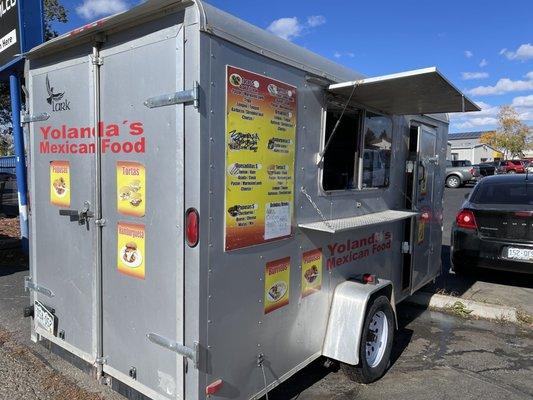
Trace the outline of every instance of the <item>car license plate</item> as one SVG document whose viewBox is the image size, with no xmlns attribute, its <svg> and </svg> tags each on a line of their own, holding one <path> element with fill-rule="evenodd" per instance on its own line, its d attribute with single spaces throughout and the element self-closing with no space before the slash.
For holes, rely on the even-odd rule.
<svg viewBox="0 0 533 400">
<path fill-rule="evenodd" d="M 525 261 L 533 261 L 533 249 L 515 248 L 508 248 L 507 253 L 507 258 L 516 260 Z"/>
<path fill-rule="evenodd" d="M 34 306 L 34 320 L 35 324 L 53 335 L 54 335 L 55 331 L 55 317 L 43 304 L 38 301 L 35 301 Z"/>
</svg>

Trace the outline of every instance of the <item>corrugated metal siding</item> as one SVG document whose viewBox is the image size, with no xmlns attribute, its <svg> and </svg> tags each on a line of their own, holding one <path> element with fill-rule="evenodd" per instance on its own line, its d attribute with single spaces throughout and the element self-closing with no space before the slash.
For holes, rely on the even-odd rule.
<svg viewBox="0 0 533 400">
<path fill-rule="evenodd" d="M 7 156 L 3 157 L 0 157 L 0 173 L 10 173 L 15 174 L 15 167 L 16 157 L 14 156 Z"/>
</svg>

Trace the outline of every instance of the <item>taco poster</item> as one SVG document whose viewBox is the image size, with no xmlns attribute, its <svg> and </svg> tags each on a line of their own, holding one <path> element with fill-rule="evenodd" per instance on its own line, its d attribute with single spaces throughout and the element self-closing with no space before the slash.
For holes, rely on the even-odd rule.
<svg viewBox="0 0 533 400">
<path fill-rule="evenodd" d="M 120 214 L 136 217 L 142 217 L 145 215 L 146 195 L 145 187 L 146 175 L 144 165 L 134 162 L 118 161 L 116 165 L 117 191 L 117 209 Z"/>
<path fill-rule="evenodd" d="M 145 260 L 146 256 L 145 251 L 145 226 L 140 224 L 136 224 L 121 222 L 117 223 L 117 264 L 119 272 L 140 279 L 145 279 Z"/>
<path fill-rule="evenodd" d="M 66 208 L 70 207 L 71 199 L 70 192 L 71 188 L 70 169 L 70 163 L 67 161 L 50 161 L 50 202 L 57 206 Z"/>
<path fill-rule="evenodd" d="M 292 223 L 294 200 L 294 173 L 297 112 L 297 88 L 288 84 L 262 75 L 227 65 L 225 155 L 225 250 L 229 251 L 289 237 L 293 234 Z"/>
<path fill-rule="evenodd" d="M 302 291 L 301 296 L 305 297 L 313 293 L 320 291 L 322 283 L 322 266 L 323 264 L 322 249 L 321 248 L 308 251 L 303 253 L 302 258 L 302 272 L 301 283 Z"/>
<path fill-rule="evenodd" d="M 289 304 L 290 265 L 290 256 L 282 259 L 271 261 L 266 264 L 265 271 L 265 279 L 264 312 L 267 314 L 284 306 Z"/>
</svg>

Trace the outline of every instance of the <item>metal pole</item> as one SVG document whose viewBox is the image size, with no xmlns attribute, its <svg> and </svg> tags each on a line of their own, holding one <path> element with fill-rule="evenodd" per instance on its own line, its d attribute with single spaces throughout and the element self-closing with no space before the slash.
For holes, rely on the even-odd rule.
<svg viewBox="0 0 533 400">
<path fill-rule="evenodd" d="M 103 230 L 102 211 L 101 182 L 101 141 L 100 122 L 101 118 L 100 99 L 100 68 L 101 64 L 100 53 L 100 43 L 96 43 L 93 47 L 92 62 L 94 70 L 93 75 L 94 119 L 96 152 L 95 150 L 96 178 L 95 196 L 96 198 L 95 210 L 96 234 L 96 303 L 97 307 L 96 324 L 97 335 L 96 339 L 97 355 L 97 379 L 100 380 L 103 376 L 103 364 L 105 361 L 103 351 L 103 302 L 102 239 L 102 228 Z"/>
<path fill-rule="evenodd" d="M 10 73 L 10 91 L 12 115 L 12 120 L 14 144 L 16 160 L 16 176 L 18 195 L 21 242 L 22 250 L 27 253 L 29 246 L 28 210 L 27 203 L 27 183 L 26 174 L 25 151 L 24 141 L 20 117 L 21 108 L 20 93 L 21 89 L 19 76 L 14 73 Z"/>
</svg>

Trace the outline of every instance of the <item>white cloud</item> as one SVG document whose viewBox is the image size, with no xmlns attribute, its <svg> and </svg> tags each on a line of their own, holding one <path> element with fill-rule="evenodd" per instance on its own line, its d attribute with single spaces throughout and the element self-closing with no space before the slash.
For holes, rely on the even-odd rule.
<svg viewBox="0 0 533 400">
<path fill-rule="evenodd" d="M 316 27 L 322 25 L 326 23 L 326 19 L 324 16 L 320 15 L 314 15 L 316 16 L 311 16 L 307 17 L 307 23 L 309 27 Z"/>
<path fill-rule="evenodd" d="M 453 125 L 460 129 L 470 129 L 474 128 L 478 129 L 484 127 L 484 128 L 491 127 L 497 124 L 498 120 L 492 117 L 475 117 L 459 123 Z"/>
<path fill-rule="evenodd" d="M 341 53 L 336 51 L 333 55 L 335 58 L 339 58 L 343 55 Z"/>
<path fill-rule="evenodd" d="M 533 59 L 533 45 L 530 43 L 520 45 L 516 51 L 510 51 L 505 48 L 501 50 L 499 54 L 504 56 L 511 60 L 522 60 Z"/>
<path fill-rule="evenodd" d="M 336 58 L 340 58 L 345 56 L 350 58 L 354 58 L 355 57 L 355 53 L 351 52 L 343 52 L 335 51 L 333 55 Z"/>
<path fill-rule="evenodd" d="M 488 63 L 486 59 L 484 57 L 479 64 L 479 67 L 483 68 L 484 67 L 488 65 Z"/>
<path fill-rule="evenodd" d="M 297 17 L 285 17 L 274 20 L 267 28 L 268 31 L 286 40 L 291 40 L 306 33 L 311 29 L 317 27 L 326 23 L 326 18 L 321 15 L 316 15 L 314 16 L 308 16 L 305 23 L 301 23 Z"/>
<path fill-rule="evenodd" d="M 84 2 L 76 7 L 76 13 L 81 17 L 87 20 L 95 19 L 95 18 L 122 12 L 128 9 L 129 7 L 125 0 L 84 0 Z"/>
<path fill-rule="evenodd" d="M 514 98 L 511 105 L 514 107 L 529 107 L 533 108 L 533 95 L 530 95 L 526 96 L 519 96 Z"/>
<path fill-rule="evenodd" d="M 516 91 L 524 91 L 533 90 L 533 70 L 526 75 L 527 80 L 518 80 L 514 81 L 508 78 L 503 78 L 498 81 L 494 86 L 479 86 L 468 91 L 468 93 L 474 95 L 478 96 L 489 95 L 498 95 Z"/>
<path fill-rule="evenodd" d="M 286 40 L 291 40 L 296 37 L 300 36 L 303 30 L 303 27 L 300 23 L 297 17 L 285 17 L 273 21 L 267 28 L 267 30 L 280 37 Z"/>
<path fill-rule="evenodd" d="M 484 79 L 489 77 L 489 74 L 486 72 L 462 72 L 462 78 L 463 80 L 467 80 Z"/>
<path fill-rule="evenodd" d="M 464 54 L 466 58 L 470 58 L 473 57 L 473 53 L 469 50 L 465 50 L 464 53 Z"/>
</svg>

